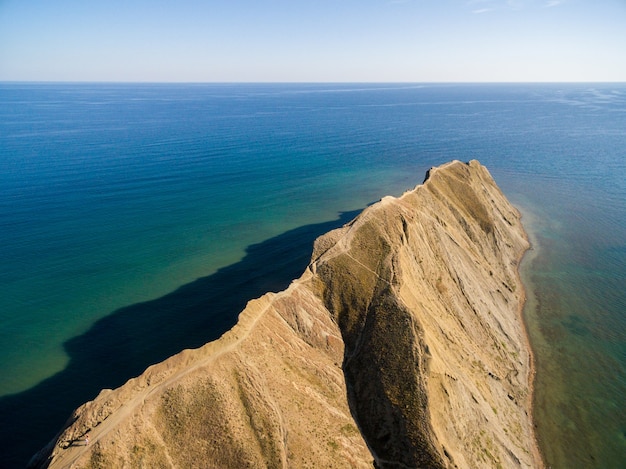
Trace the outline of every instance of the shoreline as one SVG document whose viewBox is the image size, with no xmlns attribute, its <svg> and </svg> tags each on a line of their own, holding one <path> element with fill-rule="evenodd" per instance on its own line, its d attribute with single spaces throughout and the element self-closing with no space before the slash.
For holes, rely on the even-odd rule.
<svg viewBox="0 0 626 469">
<path fill-rule="evenodd" d="M 514 206 L 520 214 L 525 239 L 528 243 L 528 247 L 520 255 L 517 261 L 517 270 L 518 280 L 522 287 L 522 300 L 518 308 L 518 313 L 522 326 L 522 330 L 526 343 L 529 354 L 529 391 L 527 407 L 533 427 L 533 436 L 535 443 L 534 448 L 535 456 L 540 463 L 542 468 L 547 468 L 547 462 L 541 448 L 539 436 L 537 432 L 538 426 L 536 420 L 536 415 L 534 406 L 535 396 L 535 383 L 537 370 L 536 365 L 535 351 L 532 345 L 532 340 L 530 334 L 530 328 L 527 322 L 527 313 L 526 309 L 529 305 L 530 299 L 533 295 L 530 278 L 530 266 L 532 262 L 538 255 L 537 242 L 533 232 L 528 229 L 527 219 L 534 216 L 524 207 L 517 204 Z"/>
</svg>

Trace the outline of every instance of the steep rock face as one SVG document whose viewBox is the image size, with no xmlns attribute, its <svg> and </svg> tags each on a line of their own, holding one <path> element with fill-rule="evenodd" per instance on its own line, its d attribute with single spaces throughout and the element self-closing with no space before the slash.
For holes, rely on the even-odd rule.
<svg viewBox="0 0 626 469">
<path fill-rule="evenodd" d="M 430 171 L 426 183 L 398 199 L 386 198 L 366 211 L 349 226 L 328 235 L 337 243 L 319 239 L 313 264 L 326 305 L 340 327 L 345 343 L 344 369 L 352 411 L 377 461 L 382 465 L 417 467 L 527 467 L 540 464 L 532 435 L 531 421 L 528 415 L 531 363 L 520 314 L 524 293 L 517 274 L 517 262 L 528 246 L 517 211 L 507 202 L 484 167 L 473 161 L 466 165 L 456 162 Z"/>
<path fill-rule="evenodd" d="M 76 411 L 69 425 L 32 464 L 53 467 L 305 467 L 540 467 L 530 415 L 531 358 L 520 315 L 524 292 L 517 273 L 517 263 L 528 246 L 518 212 L 508 203 L 485 168 L 473 160 L 468 164 L 453 162 L 430 171 L 424 184 L 398 198 L 387 197 L 367 209 L 351 223 L 317 239 L 309 269 L 285 291 L 249 302 L 233 331 L 197 350 L 187 350 L 152 368 L 115 391 L 106 390 Z M 79 443 L 89 431 L 90 446 Z"/>
</svg>

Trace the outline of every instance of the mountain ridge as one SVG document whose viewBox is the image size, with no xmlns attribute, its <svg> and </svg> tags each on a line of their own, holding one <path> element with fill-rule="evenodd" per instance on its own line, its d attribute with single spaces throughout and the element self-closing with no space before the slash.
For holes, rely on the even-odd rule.
<svg viewBox="0 0 626 469">
<path fill-rule="evenodd" d="M 532 359 L 520 313 L 525 294 L 516 268 L 528 244 L 517 210 L 511 206 L 481 163 L 454 161 L 429 171 L 423 184 L 397 198 L 387 196 L 365 210 L 351 222 L 316 239 L 310 265 L 286 290 L 249 301 L 236 326 L 219 339 L 198 349 L 186 350 L 154 366 L 116 390 L 103 390 L 97 398 L 76 410 L 65 429 L 30 462 L 33 467 L 372 467 L 541 467 L 530 411 Z M 90 434 L 90 444 L 84 445 L 85 435 Z"/>
</svg>

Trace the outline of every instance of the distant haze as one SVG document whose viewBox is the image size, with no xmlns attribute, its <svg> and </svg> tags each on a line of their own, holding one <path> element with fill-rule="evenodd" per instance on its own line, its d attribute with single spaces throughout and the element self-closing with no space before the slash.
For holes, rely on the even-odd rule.
<svg viewBox="0 0 626 469">
<path fill-rule="evenodd" d="M 43 1 L 0 0 L 0 81 L 34 81 L 297 82 L 375 82 L 626 81 L 626 0 L 320 0 L 316 1 L 288 0 L 184 0 L 173 2 L 154 0 L 84 2 L 76 0 Z"/>
</svg>

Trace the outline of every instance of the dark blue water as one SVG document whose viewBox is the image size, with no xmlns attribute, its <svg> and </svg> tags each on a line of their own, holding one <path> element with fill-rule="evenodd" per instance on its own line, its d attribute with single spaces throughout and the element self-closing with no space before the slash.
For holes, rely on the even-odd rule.
<svg viewBox="0 0 626 469">
<path fill-rule="evenodd" d="M 486 164 L 504 191 L 523 211 L 535 248 L 524 264 L 529 301 L 526 313 L 537 362 L 535 412 L 542 448 L 552 467 L 622 467 L 626 450 L 626 253 L 626 84 L 478 85 L 267 85 L 0 84 L 0 453 L 3 467 L 19 467 L 58 430 L 73 408 L 95 396 L 99 388 L 116 386 L 174 352 L 215 338 L 230 327 L 247 300 L 269 290 L 280 290 L 305 267 L 314 237 L 346 221 L 357 210 L 387 194 L 398 195 L 421 181 L 427 168 L 454 159 L 477 159 Z"/>
</svg>

